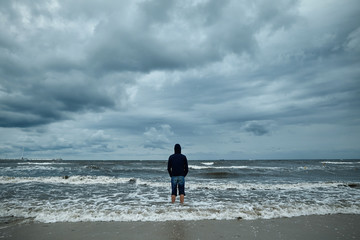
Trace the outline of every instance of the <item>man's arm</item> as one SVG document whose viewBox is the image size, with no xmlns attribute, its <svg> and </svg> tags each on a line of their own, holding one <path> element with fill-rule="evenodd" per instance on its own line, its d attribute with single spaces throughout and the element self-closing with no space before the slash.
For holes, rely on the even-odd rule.
<svg viewBox="0 0 360 240">
<path fill-rule="evenodd" d="M 186 156 L 185 157 L 184 169 L 185 177 L 188 173 L 188 164 Z"/>
<path fill-rule="evenodd" d="M 168 160 L 168 165 L 167 169 L 170 176 L 171 178 L 172 176 L 172 166 L 170 156 Z"/>
</svg>

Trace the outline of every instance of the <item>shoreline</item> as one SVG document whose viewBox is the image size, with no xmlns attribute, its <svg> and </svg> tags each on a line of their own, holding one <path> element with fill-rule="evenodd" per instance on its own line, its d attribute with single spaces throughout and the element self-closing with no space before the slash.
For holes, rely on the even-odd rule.
<svg viewBox="0 0 360 240">
<path fill-rule="evenodd" d="M 337 239 L 360 239 L 360 215 L 354 214 L 337 214 L 333 215 L 317 215 L 303 216 L 288 218 L 245 220 L 209 220 L 187 221 L 143 222 L 74 222 L 44 223 L 28 221 L 11 221 L 0 223 L 0 239 L 35 239 L 39 240 L 46 239 L 110 239 L 156 239 L 160 240 L 165 239 L 272 239 L 322 239 L 326 240 Z"/>
</svg>

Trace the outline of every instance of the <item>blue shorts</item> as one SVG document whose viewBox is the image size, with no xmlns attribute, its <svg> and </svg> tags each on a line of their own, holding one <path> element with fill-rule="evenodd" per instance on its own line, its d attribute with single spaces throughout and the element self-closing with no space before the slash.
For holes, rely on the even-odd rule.
<svg viewBox="0 0 360 240">
<path fill-rule="evenodd" d="M 173 195 L 177 196 L 177 188 L 179 191 L 179 195 L 185 195 L 185 190 L 184 192 L 185 184 L 185 177 L 183 176 L 174 176 L 170 178 L 172 179 L 171 180 L 172 194 Z"/>
</svg>

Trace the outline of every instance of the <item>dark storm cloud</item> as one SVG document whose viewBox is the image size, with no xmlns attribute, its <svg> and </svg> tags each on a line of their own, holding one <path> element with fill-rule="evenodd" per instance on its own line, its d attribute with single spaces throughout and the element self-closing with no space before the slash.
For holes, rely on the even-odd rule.
<svg viewBox="0 0 360 240">
<path fill-rule="evenodd" d="M 358 129 L 360 102 L 359 97 L 360 26 L 357 20 L 360 10 L 356 1 L 350 1 L 346 4 L 337 1 L 315 2 L 304 0 L 253 1 L 217 0 L 150 1 L 98 1 L 88 0 L 70 1 L 0 1 L 0 25 L 3 30 L 0 34 L 0 127 L 9 141 L 0 140 L 0 148 L 9 151 L 7 146 L 11 141 L 19 143 L 11 148 L 15 151 L 20 145 L 33 152 L 46 151 L 72 152 L 113 153 L 121 146 L 121 156 L 160 153 L 186 138 L 188 146 L 199 146 L 192 151 L 202 156 L 208 147 L 216 146 L 220 152 L 231 154 L 245 152 L 253 146 L 246 138 L 261 140 L 274 137 L 273 144 L 288 144 L 289 133 L 285 129 L 291 129 L 298 135 L 309 133 L 320 136 L 321 131 L 332 129 L 341 135 L 349 136 L 348 125 Z M 328 146 L 343 146 L 332 141 Z M 320 137 L 313 141 L 326 141 Z M 352 141 L 343 140 L 348 146 Z M 303 131 L 306 125 L 311 131 Z"/>
<path fill-rule="evenodd" d="M 0 76 L 1 80 L 0 87 L 0 127 L 19 127 L 23 128 L 47 124 L 71 118 L 73 113 L 92 111 L 102 111 L 107 108 L 113 108 L 115 104 L 113 97 L 106 95 L 107 91 L 102 85 L 98 86 L 96 78 L 91 74 L 84 72 L 85 66 L 82 59 L 81 38 L 76 29 L 69 24 L 68 20 L 60 18 L 52 13 L 53 2 L 44 1 L 33 4 L 26 1 L 1 3 L 6 6 L 0 12 L 2 19 L 2 24 L 7 26 L 0 36 Z"/>
<path fill-rule="evenodd" d="M 167 1 L 163 5 L 156 1 L 148 1 L 143 3 L 139 3 L 131 10 L 136 12 L 132 15 L 120 11 L 99 22 L 94 31 L 93 39 L 89 45 L 89 61 L 99 71 L 149 71 L 159 69 L 167 70 L 197 67 L 220 60 L 227 54 L 231 53 L 240 54 L 244 52 L 253 52 L 256 48 L 256 41 L 253 36 L 260 28 L 264 22 L 269 22 L 273 29 L 289 26 L 296 21 L 296 12 L 292 10 L 296 5 L 296 1 L 291 1 L 284 5 L 264 4 L 264 2 L 255 2 L 250 5 L 252 16 L 246 17 L 248 7 L 235 1 L 225 1 L 220 3 L 216 1 L 208 1 L 195 4 L 188 2 L 177 2 Z"/>
<path fill-rule="evenodd" d="M 103 111 L 104 109 L 114 107 L 114 101 L 108 96 L 97 90 L 96 86 L 86 82 L 65 82 L 58 80 L 47 82 L 46 80 L 39 82 L 24 82 L 26 85 L 19 85 L 16 89 L 9 86 L 1 91 L 0 103 L 1 109 L 0 127 L 28 127 L 46 124 L 70 118 L 72 113 L 91 111 Z"/>
</svg>

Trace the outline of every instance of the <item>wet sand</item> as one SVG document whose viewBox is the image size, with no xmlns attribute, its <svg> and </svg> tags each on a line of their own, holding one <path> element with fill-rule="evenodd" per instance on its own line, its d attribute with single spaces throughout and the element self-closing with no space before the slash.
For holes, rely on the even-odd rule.
<svg viewBox="0 0 360 240">
<path fill-rule="evenodd" d="M 35 240 L 50 239 L 54 240 L 61 239 L 82 239 L 86 240 L 97 239 L 105 240 L 122 239 L 156 239 L 160 240 L 167 239 L 181 240 L 194 239 L 304 239 L 308 240 L 313 239 L 321 240 L 342 239 L 360 239 L 360 215 L 352 215 L 338 214 L 340 215 L 310 216 L 264 220 L 263 219 L 255 220 L 212 220 L 190 221 L 145 222 L 91 222 L 69 223 L 41 223 L 21 221 L 17 220 L 4 222 L 0 224 L 0 239 L 24 239 Z"/>
</svg>

